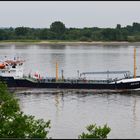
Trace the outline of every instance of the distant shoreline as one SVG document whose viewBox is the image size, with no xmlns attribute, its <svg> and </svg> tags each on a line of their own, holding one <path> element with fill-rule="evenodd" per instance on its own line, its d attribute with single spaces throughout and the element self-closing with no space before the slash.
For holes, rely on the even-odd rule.
<svg viewBox="0 0 140 140">
<path fill-rule="evenodd" d="M 93 41 L 89 42 L 83 41 L 42 41 L 30 40 L 32 41 L 28 40 L 23 40 L 25 41 L 0 41 L 0 45 L 13 44 L 35 44 L 39 45 L 42 44 L 46 45 L 44 44 L 49 45 L 54 45 L 58 44 L 63 45 L 140 45 L 140 42 L 135 42 L 119 41 Z"/>
</svg>

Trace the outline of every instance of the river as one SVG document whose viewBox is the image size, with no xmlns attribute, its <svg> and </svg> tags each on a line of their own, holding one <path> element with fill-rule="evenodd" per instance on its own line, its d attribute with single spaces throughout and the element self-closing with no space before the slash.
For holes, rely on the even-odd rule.
<svg viewBox="0 0 140 140">
<path fill-rule="evenodd" d="M 107 125 L 111 128 L 111 132 L 109 133 L 108 138 L 140 138 L 140 91 L 126 92 L 122 93 L 118 93 L 91 91 L 67 91 L 69 90 L 59 91 L 55 90 L 53 91 L 48 89 L 40 91 L 41 90 L 32 89 L 34 90 L 20 91 L 16 94 L 19 99 L 21 110 L 27 114 L 34 115 L 37 119 L 42 118 L 47 121 L 47 120 L 51 120 L 51 127 L 50 131 L 49 136 L 53 138 L 77 138 L 82 132 L 86 131 L 85 127 L 90 124 L 95 123 L 102 126 L 107 123 Z M 36 45 L 24 44 L 20 45 L 14 44 L 9 44 L 5 45 L 0 45 L 0 59 L 4 59 L 4 56 L 14 57 L 15 56 L 19 56 L 25 60 L 24 73 L 26 74 L 33 73 L 37 71 L 43 76 L 55 76 L 55 64 L 57 60 L 59 67 L 59 77 L 61 77 L 61 70 L 64 70 L 64 77 L 77 77 L 77 71 L 82 72 L 96 71 L 119 70 L 129 70 L 133 75 L 133 50 L 135 46 L 136 48 L 136 55 L 137 71 L 137 75 L 140 75 L 140 47 L 138 46 L 129 45 L 123 46 L 113 45 L 115 46 L 107 46 L 98 45 L 100 46 L 88 45 L 73 46 L 63 45 Z"/>
</svg>

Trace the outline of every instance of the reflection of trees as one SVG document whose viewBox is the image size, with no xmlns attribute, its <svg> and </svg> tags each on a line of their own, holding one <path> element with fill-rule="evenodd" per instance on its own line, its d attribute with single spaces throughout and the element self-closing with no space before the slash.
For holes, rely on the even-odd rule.
<svg viewBox="0 0 140 140">
<path fill-rule="evenodd" d="M 59 101 L 59 94 L 55 94 L 55 105 L 58 109 Z"/>
<path fill-rule="evenodd" d="M 63 110 L 64 104 L 64 93 L 63 92 L 61 93 L 56 93 L 54 99 L 55 97 L 55 102 L 56 112 L 57 116 L 61 110 L 61 107 Z"/>
<path fill-rule="evenodd" d="M 134 100 L 133 109 L 133 115 L 134 127 L 136 124 L 136 119 L 137 121 L 136 112 L 136 96 L 134 96 Z"/>
</svg>

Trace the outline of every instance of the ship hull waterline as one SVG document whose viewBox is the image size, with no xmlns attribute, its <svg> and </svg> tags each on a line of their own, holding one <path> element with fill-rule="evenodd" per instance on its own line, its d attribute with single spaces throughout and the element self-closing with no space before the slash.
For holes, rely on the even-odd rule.
<svg viewBox="0 0 140 140">
<path fill-rule="evenodd" d="M 26 79 L 15 79 L 12 77 L 1 77 L 0 80 L 6 83 L 8 88 L 20 88 L 18 89 L 25 88 L 23 89 L 28 88 L 41 88 L 39 89 L 43 88 L 56 89 L 79 89 L 88 90 L 86 89 L 93 90 L 136 90 L 140 89 L 140 81 L 133 82 L 121 83 L 107 83 L 109 84 L 105 83 L 76 83 L 56 82 L 44 82 L 46 83 L 40 82 L 33 82 Z"/>
</svg>

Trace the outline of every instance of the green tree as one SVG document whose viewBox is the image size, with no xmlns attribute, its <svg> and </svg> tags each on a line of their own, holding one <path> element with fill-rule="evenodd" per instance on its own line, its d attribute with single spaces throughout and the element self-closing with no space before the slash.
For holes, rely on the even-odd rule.
<svg viewBox="0 0 140 140">
<path fill-rule="evenodd" d="M 7 34 L 5 29 L 0 29 L 0 40 L 7 40 L 9 35 Z"/>
<path fill-rule="evenodd" d="M 112 41 L 116 40 L 116 38 L 115 29 L 107 28 L 102 31 L 103 39 L 107 41 L 111 40 Z"/>
<path fill-rule="evenodd" d="M 106 124 L 102 127 L 99 126 L 98 128 L 95 123 L 94 125 L 90 125 L 86 127 L 88 131 L 88 133 L 84 133 L 84 132 L 80 135 L 77 137 L 80 139 L 87 139 L 91 138 L 91 139 L 95 138 L 98 139 L 96 138 L 102 139 L 106 139 L 107 137 L 107 136 L 111 130 Z"/>
<path fill-rule="evenodd" d="M 89 38 L 91 38 L 92 33 L 92 29 L 88 28 L 84 28 L 84 30 L 83 28 L 81 34 L 86 37 Z"/>
<path fill-rule="evenodd" d="M 116 29 L 121 29 L 121 25 L 119 24 L 117 24 Z"/>
<path fill-rule="evenodd" d="M 99 41 L 103 40 L 102 32 L 99 30 L 95 31 L 94 31 L 91 38 L 93 39 L 91 40 Z"/>
<path fill-rule="evenodd" d="M 48 134 L 50 126 L 50 120 L 46 122 L 45 122 L 41 119 L 35 120 L 35 117 L 33 116 L 23 114 L 23 113 L 20 109 L 17 98 L 16 100 L 13 95 L 9 93 L 5 84 L 4 83 L 0 83 L 0 138 L 48 138 Z"/>
<path fill-rule="evenodd" d="M 54 32 L 56 35 L 56 39 L 64 39 L 62 38 L 64 33 L 65 33 L 66 29 L 64 24 L 63 23 L 59 21 L 57 21 L 53 22 L 50 26 L 50 31 Z"/>
<path fill-rule="evenodd" d="M 27 35 L 27 34 L 29 30 L 29 28 L 25 27 L 17 27 L 16 29 L 15 27 L 15 32 L 17 36 L 23 36 Z"/>
<path fill-rule="evenodd" d="M 133 29 L 132 26 L 128 25 L 124 28 L 128 31 L 129 36 L 130 35 L 134 34 L 133 33 Z"/>
<path fill-rule="evenodd" d="M 82 36 L 81 31 L 80 33 L 80 29 L 72 28 L 68 29 L 68 30 L 66 39 L 71 40 L 79 40 Z"/>
<path fill-rule="evenodd" d="M 48 30 L 46 29 L 42 29 L 40 32 L 39 38 L 42 39 L 48 39 L 49 33 L 48 35 Z"/>
<path fill-rule="evenodd" d="M 140 31 L 140 24 L 135 22 L 134 22 L 132 26 L 133 26 L 132 29 L 133 27 L 133 31 Z"/>
<path fill-rule="evenodd" d="M 48 40 L 57 40 L 84 41 L 94 41 L 92 40 L 99 41 L 139 41 L 140 39 L 140 23 L 134 22 L 133 21 L 132 25 L 128 25 L 125 27 L 121 27 L 121 24 L 117 24 L 115 28 L 102 28 L 94 27 L 74 28 L 66 28 L 64 23 L 63 23 L 60 21 L 56 21 L 51 24 L 49 29 L 47 28 L 35 28 L 23 27 L 11 28 L 13 27 L 7 28 L 0 28 L 0 40 L 16 40 L 21 39 L 21 40 L 25 39 L 30 40 L 39 40 L 43 39 Z"/>
</svg>

